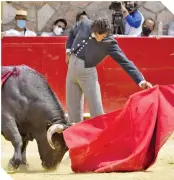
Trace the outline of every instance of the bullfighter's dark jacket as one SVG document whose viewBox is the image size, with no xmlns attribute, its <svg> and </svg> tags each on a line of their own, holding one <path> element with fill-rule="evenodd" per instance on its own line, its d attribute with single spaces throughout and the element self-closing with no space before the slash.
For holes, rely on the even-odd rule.
<svg viewBox="0 0 174 180">
<path fill-rule="evenodd" d="M 66 44 L 66 49 L 69 49 L 71 53 L 73 53 L 79 58 L 85 61 L 85 68 L 88 68 L 97 66 L 105 57 L 109 55 L 127 72 L 137 84 L 138 84 L 143 81 L 144 81 L 144 78 L 140 71 L 138 70 L 132 61 L 128 60 L 128 59 L 122 51 L 119 46 L 117 42 L 114 38 L 113 35 L 109 35 L 100 42 L 97 42 L 91 31 L 91 26 L 93 22 L 92 20 L 88 19 L 84 19 L 80 24 L 78 28 L 77 28 L 74 36 L 72 36 L 73 31 L 71 31 Z"/>
</svg>

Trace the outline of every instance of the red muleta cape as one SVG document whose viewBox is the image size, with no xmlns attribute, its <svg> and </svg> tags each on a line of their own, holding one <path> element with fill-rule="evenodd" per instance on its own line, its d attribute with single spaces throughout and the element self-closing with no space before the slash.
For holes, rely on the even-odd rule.
<svg viewBox="0 0 174 180">
<path fill-rule="evenodd" d="M 77 124 L 64 131 L 64 137 L 69 150 L 71 161 L 71 167 L 74 172 L 83 172 L 92 171 L 100 173 L 107 172 L 124 172 L 145 170 L 151 166 L 155 161 L 161 147 L 162 147 L 174 130 L 174 85 L 167 85 L 165 86 L 154 86 L 152 89 L 146 90 L 136 93 L 130 97 L 124 106 L 118 110 Z"/>
</svg>

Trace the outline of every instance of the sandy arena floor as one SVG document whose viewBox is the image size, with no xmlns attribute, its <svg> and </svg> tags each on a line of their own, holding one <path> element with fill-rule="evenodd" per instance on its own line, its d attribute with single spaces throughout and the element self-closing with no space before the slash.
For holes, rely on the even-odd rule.
<svg viewBox="0 0 174 180">
<path fill-rule="evenodd" d="M 149 169 L 145 172 L 122 173 L 99 174 L 92 173 L 84 174 L 74 174 L 71 170 L 71 165 L 70 160 L 69 158 L 65 158 L 61 164 L 57 171 L 49 173 L 45 173 L 40 164 L 41 164 L 37 150 L 37 147 L 35 142 L 30 142 L 27 151 L 28 162 L 30 163 L 30 169 L 27 173 L 23 173 L 19 172 L 14 174 L 10 174 L 13 179 L 16 180 L 90 180 L 94 179 L 107 180 L 105 179 L 114 180 L 168 180 L 174 180 L 174 134 L 167 142 L 163 147 L 160 152 L 156 163 Z M 13 152 L 13 148 L 11 144 L 9 142 L 5 141 L 3 137 L 2 138 L 2 144 L 1 148 L 2 152 L 2 167 L 5 169 L 9 159 L 11 158 Z"/>
</svg>

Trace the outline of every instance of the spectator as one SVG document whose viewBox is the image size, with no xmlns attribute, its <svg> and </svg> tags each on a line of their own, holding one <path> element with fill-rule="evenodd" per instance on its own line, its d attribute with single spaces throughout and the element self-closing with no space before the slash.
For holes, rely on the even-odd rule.
<svg viewBox="0 0 174 180">
<path fill-rule="evenodd" d="M 68 45 L 72 44 L 72 43 L 78 32 L 80 25 L 81 21 L 86 18 L 89 19 L 89 18 L 86 12 L 84 11 L 80 12 L 76 15 L 76 24 L 72 26 L 72 27 L 69 33 L 68 44 L 67 42 Z M 70 46 L 67 50 L 68 53 L 70 50 Z"/>
<path fill-rule="evenodd" d="M 89 18 L 86 12 L 84 11 L 80 12 L 76 15 L 76 22 L 78 22 L 85 18 Z"/>
<path fill-rule="evenodd" d="M 168 35 L 169 36 L 174 36 L 174 22 L 172 22 L 169 24 Z"/>
<path fill-rule="evenodd" d="M 148 18 L 146 19 L 145 19 L 142 27 L 142 31 L 140 35 L 138 36 L 144 37 L 148 37 L 152 36 L 150 35 L 155 28 L 155 22 L 152 18 Z"/>
<path fill-rule="evenodd" d="M 136 1 L 128 1 L 123 5 L 122 6 L 122 10 L 125 21 L 125 30 L 124 34 L 127 35 L 139 35 L 142 31 L 142 26 L 144 19 L 143 15 L 138 11 L 138 2 Z"/>
<path fill-rule="evenodd" d="M 51 36 L 61 36 L 64 32 L 67 26 L 67 23 L 65 19 L 59 19 L 55 21 L 52 29 L 52 32 L 44 32 L 40 35 L 43 36 L 48 36 L 46 37 Z"/>
<path fill-rule="evenodd" d="M 17 9 L 15 18 L 16 22 L 16 25 L 15 29 L 11 29 L 7 31 L 1 33 L 2 36 L 36 36 L 36 33 L 27 29 L 26 27 L 27 19 L 27 11 L 22 10 L 18 10 Z"/>
</svg>

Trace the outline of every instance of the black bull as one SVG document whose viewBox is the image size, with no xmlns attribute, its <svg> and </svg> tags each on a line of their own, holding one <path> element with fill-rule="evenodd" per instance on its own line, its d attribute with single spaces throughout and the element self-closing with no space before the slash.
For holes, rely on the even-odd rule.
<svg viewBox="0 0 174 180">
<path fill-rule="evenodd" d="M 69 126 L 67 121 L 65 115 L 64 111 L 60 103 L 46 81 L 41 74 L 30 68 L 26 66 L 16 66 L 14 72 L 5 82 L 2 87 L 2 110 L 1 108 L 2 128 L 1 133 L 7 140 L 11 142 L 14 148 L 14 155 L 10 160 L 8 166 L 9 170 L 15 170 L 21 165 L 28 166 L 26 158 L 26 149 L 29 141 L 36 140 L 38 147 L 38 149 L 43 168 L 50 170 L 55 169 L 62 159 L 67 150 L 63 136 L 61 132 Z M 2 67 L 1 75 L 7 71 L 14 68 L 10 66 Z"/>
</svg>

